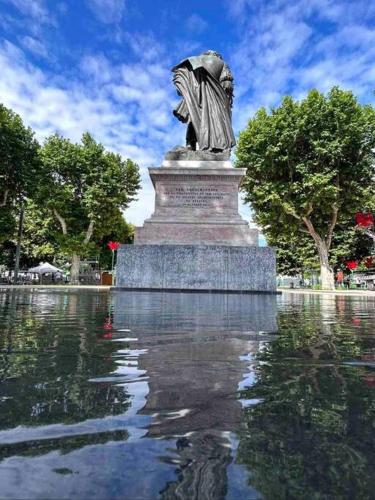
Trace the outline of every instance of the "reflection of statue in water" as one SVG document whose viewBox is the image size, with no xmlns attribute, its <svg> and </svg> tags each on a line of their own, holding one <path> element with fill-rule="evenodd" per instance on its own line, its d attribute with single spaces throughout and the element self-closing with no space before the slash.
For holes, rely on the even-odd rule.
<svg viewBox="0 0 375 500">
<path fill-rule="evenodd" d="M 242 428 L 243 409 L 238 397 L 238 388 L 248 370 L 248 358 L 242 355 L 258 352 L 260 338 L 255 332 L 273 332 L 277 330 L 276 317 L 276 295 L 228 294 L 177 293 L 123 292 L 115 296 L 113 325 L 115 329 L 128 328 L 136 335 L 139 353 L 138 369 L 146 374 L 149 390 L 144 407 L 137 414 L 150 417 L 145 438 L 156 438 L 159 443 L 159 460 L 164 463 L 172 464 L 176 475 L 173 479 L 169 476 L 160 493 L 161 500 L 181 500 L 188 499 L 211 500 L 224 500 L 230 488 L 228 481 L 228 467 L 244 481 L 241 485 L 244 498 L 256 498 L 251 496 L 252 488 L 247 486 L 247 476 L 235 465 L 236 445 L 231 439 L 232 434 Z M 140 315 L 139 310 L 147 312 Z"/>
<path fill-rule="evenodd" d="M 190 57 L 184 60 L 172 69 L 174 74 L 173 81 L 177 89 L 178 94 L 182 96 L 182 100 L 173 111 L 175 116 L 181 121 L 188 124 L 186 137 L 187 149 L 194 151 L 198 149 L 203 152 L 216 153 L 226 153 L 228 158 L 231 148 L 236 144 L 231 123 L 231 109 L 233 98 L 233 78 L 230 70 L 219 53 L 210 50 L 198 56 Z"/>
</svg>

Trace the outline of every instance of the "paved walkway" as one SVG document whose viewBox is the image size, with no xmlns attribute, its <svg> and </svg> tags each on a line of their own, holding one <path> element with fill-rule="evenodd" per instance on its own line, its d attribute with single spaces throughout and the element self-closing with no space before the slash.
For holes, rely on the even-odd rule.
<svg viewBox="0 0 375 500">
<path fill-rule="evenodd" d="M 325 290 L 299 289 L 288 289 L 280 288 L 277 290 L 285 294 L 304 294 L 327 295 L 351 296 L 364 296 L 375 297 L 375 291 L 365 290 L 337 290 L 339 289 L 333 291 Z"/>
</svg>

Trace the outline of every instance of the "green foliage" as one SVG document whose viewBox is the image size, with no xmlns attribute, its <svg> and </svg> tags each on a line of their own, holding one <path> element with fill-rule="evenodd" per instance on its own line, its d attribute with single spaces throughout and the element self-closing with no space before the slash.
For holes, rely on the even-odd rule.
<svg viewBox="0 0 375 500">
<path fill-rule="evenodd" d="M 349 260 L 356 260 L 360 261 L 366 257 L 372 254 L 373 250 L 372 240 L 364 233 L 355 229 L 354 223 L 354 219 L 353 217 L 348 220 L 338 224 L 335 233 L 333 237 L 331 253 L 331 261 L 334 266 L 344 268 L 346 269 L 345 262 Z"/>
<path fill-rule="evenodd" d="M 337 224 L 344 224 L 360 209 L 369 203 L 374 191 L 375 112 L 373 107 L 360 105 L 352 93 L 334 87 L 326 96 L 313 89 L 304 100 L 297 102 L 290 97 L 285 97 L 280 106 L 268 113 L 262 108 L 249 122 L 247 127 L 239 136 L 236 166 L 248 168 L 242 187 L 246 201 L 251 204 L 255 212 L 255 220 L 262 227 L 268 240 L 277 246 L 279 240 L 285 243 L 289 238 L 293 243 L 299 238 L 305 242 L 301 233 L 309 230 L 311 238 L 313 230 L 319 236 L 329 250 L 331 234 L 335 226 L 335 211 L 337 211 Z M 312 229 L 307 227 L 306 219 L 311 223 Z"/>
<path fill-rule="evenodd" d="M 316 254 L 313 242 L 309 236 L 305 233 L 298 233 L 296 230 L 294 233 L 287 236 L 281 234 L 276 237 L 275 235 L 269 235 L 268 240 L 268 244 L 276 248 L 277 262 L 277 272 L 280 274 L 289 275 L 293 276 L 294 275 L 300 274 L 308 270 L 315 270 L 319 268 L 319 261 Z"/>
<path fill-rule="evenodd" d="M 82 136 L 81 144 L 74 144 L 58 135 L 51 136 L 45 143 L 41 151 L 41 157 L 46 173 L 46 177 L 38 193 L 39 199 L 60 224 L 59 234 L 55 233 L 55 237 L 62 252 L 67 254 L 76 253 L 80 255 L 87 255 L 95 251 L 95 243 L 88 235 L 90 223 L 97 240 L 109 234 L 114 228 L 114 222 L 119 220 L 118 215 L 120 209 L 125 209 L 134 198 L 140 184 L 140 179 L 138 166 L 130 160 L 123 160 L 119 155 L 106 151 L 102 145 L 95 142 L 91 136 L 87 133 Z M 63 227 L 61 220 L 66 224 L 66 230 L 60 231 Z"/>
<path fill-rule="evenodd" d="M 39 206 L 33 202 L 29 200 L 25 213 L 23 240 L 22 246 L 23 250 L 21 262 L 21 267 L 26 268 L 36 265 L 41 261 L 45 261 L 59 263 L 57 267 L 61 267 L 66 260 L 60 243 L 62 238 L 61 229 L 57 220 L 47 208 Z M 134 228 L 124 220 L 122 213 L 119 209 L 114 215 L 106 231 L 94 232 L 92 238 L 91 245 L 86 247 L 85 255 L 90 258 L 97 258 L 102 269 L 110 269 L 111 265 L 112 253 L 107 247 L 108 241 L 112 240 L 119 241 L 123 243 L 132 241 Z"/>
<path fill-rule="evenodd" d="M 295 275 L 303 273 L 310 270 L 319 270 L 319 261 L 313 239 L 306 232 L 296 231 L 286 236 L 284 233 L 276 235 L 272 233 L 268 238 L 268 243 L 276 248 L 278 273 L 288 275 Z M 336 268 L 342 268 L 346 269 L 345 262 L 351 259 L 360 260 L 372 254 L 372 240 L 362 232 L 355 230 L 353 219 L 337 224 L 333 236 L 330 254 L 330 262 Z"/>
<path fill-rule="evenodd" d="M 15 217 L 15 206 L 19 200 L 26 196 L 32 195 L 38 183 L 42 173 L 42 167 L 38 155 L 39 146 L 34 137 L 34 134 L 30 128 L 25 127 L 20 117 L 12 111 L 0 104 L 0 243 L 4 241 L 10 237 L 15 229 L 16 218 Z"/>
<path fill-rule="evenodd" d="M 0 249 L 2 244 L 2 243 L 12 238 L 14 234 L 16 226 L 16 214 L 15 207 L 7 205 L 0 208 Z"/>
<path fill-rule="evenodd" d="M 132 239 L 133 228 L 124 221 L 121 213 L 135 197 L 140 185 L 139 167 L 129 159 L 123 160 L 121 156 L 107 151 L 88 134 L 83 134 L 81 144 L 74 144 L 58 135 L 54 135 L 47 139 L 44 146 L 40 148 L 31 129 L 24 126 L 20 117 L 0 104 L 0 263 L 9 266 L 13 266 L 19 204 L 22 199 L 26 205 L 21 265 L 26 267 L 41 260 L 51 261 L 74 253 L 83 256 L 96 256 L 102 252 L 106 262 L 110 256 L 105 248 L 107 241 L 112 238 L 127 241 Z"/>
<path fill-rule="evenodd" d="M 60 229 L 58 223 L 48 209 L 35 203 L 29 199 L 25 209 L 25 212 L 22 245 L 22 268 L 30 267 L 37 264 L 42 261 L 53 262 L 61 255 L 56 237 Z"/>
</svg>

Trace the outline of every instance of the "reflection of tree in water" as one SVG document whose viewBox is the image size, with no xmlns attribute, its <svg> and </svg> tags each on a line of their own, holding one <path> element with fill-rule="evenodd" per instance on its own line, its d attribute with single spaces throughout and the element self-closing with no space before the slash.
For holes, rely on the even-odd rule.
<svg viewBox="0 0 375 500">
<path fill-rule="evenodd" d="M 128 439 L 128 433 L 126 429 L 123 430 L 105 431 L 72 436 L 62 434 L 59 438 L 46 439 L 23 441 L 9 445 L 0 445 L 0 460 L 14 456 L 31 456 L 44 455 L 57 449 L 61 455 L 70 453 L 75 450 L 91 445 L 105 444 L 109 441 L 124 441 Z"/>
<path fill-rule="evenodd" d="M 48 294 L 48 301 L 42 311 L 40 304 L 44 304 L 39 294 L 21 293 L 8 294 L 8 300 L 2 304 L 2 323 L 0 327 L 0 373 L 1 429 L 12 428 L 18 425 L 35 425 L 57 423 L 73 423 L 92 418 L 97 418 L 112 414 L 122 413 L 129 404 L 125 391 L 111 382 L 91 383 L 88 378 L 104 376 L 115 370 L 117 366 L 112 356 L 114 345 L 110 342 L 98 342 L 98 335 L 102 336 L 107 297 L 94 294 L 69 294 L 68 301 L 66 294 Z"/>
<path fill-rule="evenodd" d="M 375 461 L 374 422 L 375 403 L 373 390 L 367 382 L 368 367 L 342 364 L 346 360 L 363 359 L 364 352 L 368 356 L 374 341 L 370 339 L 362 328 L 361 334 L 366 340 L 362 340 L 355 330 L 348 328 L 347 320 L 354 311 L 343 308 L 337 300 L 336 323 L 325 317 L 324 307 L 316 317 L 311 317 L 311 307 L 293 312 L 294 320 L 282 313 L 279 317 L 280 335 L 276 341 L 267 345 L 267 349 L 258 354 L 257 383 L 242 393 L 245 399 L 260 398 L 263 402 L 245 410 L 246 430 L 241 434 L 238 459 L 240 463 L 246 464 L 250 472 L 251 483 L 266 499 L 283 498 L 371 498 L 375 489 L 375 482 L 372 472 Z M 340 317 L 346 320 L 346 326 L 341 322 Z M 289 327 L 292 320 L 296 326 Z"/>
</svg>

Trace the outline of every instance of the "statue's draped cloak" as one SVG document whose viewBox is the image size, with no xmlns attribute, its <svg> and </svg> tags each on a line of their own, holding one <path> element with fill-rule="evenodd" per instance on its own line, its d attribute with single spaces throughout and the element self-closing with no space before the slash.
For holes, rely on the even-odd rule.
<svg viewBox="0 0 375 500">
<path fill-rule="evenodd" d="M 231 124 L 231 110 L 229 98 L 222 87 L 219 81 L 215 78 L 205 69 L 201 67 L 193 70 L 190 63 L 174 68 L 174 76 L 173 80 L 178 92 L 184 98 L 173 111 L 176 117 L 184 123 L 191 122 L 195 131 L 200 150 L 230 150 L 235 144 L 235 140 Z"/>
</svg>

